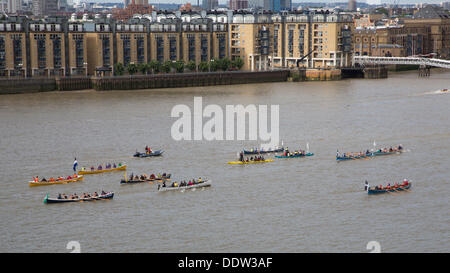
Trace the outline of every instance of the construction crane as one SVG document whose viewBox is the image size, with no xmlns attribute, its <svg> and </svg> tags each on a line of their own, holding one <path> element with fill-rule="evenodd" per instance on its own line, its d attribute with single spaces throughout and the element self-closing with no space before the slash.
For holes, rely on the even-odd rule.
<svg viewBox="0 0 450 273">
<path fill-rule="evenodd" d="M 314 49 L 311 51 L 310 52 L 299 59 L 297 60 L 296 65 L 298 68 L 299 66 L 299 64 L 307 57 L 312 54 L 315 50 Z"/>
</svg>

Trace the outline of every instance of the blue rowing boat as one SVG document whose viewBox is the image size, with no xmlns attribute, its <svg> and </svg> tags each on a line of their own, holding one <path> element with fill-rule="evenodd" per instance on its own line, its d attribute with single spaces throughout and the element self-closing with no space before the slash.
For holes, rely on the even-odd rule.
<svg viewBox="0 0 450 273">
<path fill-rule="evenodd" d="M 154 151 L 150 153 L 143 153 L 137 152 L 132 156 L 137 157 L 141 158 L 146 157 L 161 156 L 164 151 L 160 150 L 156 150 L 158 151 Z"/>
<path fill-rule="evenodd" d="M 313 153 L 308 153 L 304 154 L 293 154 L 288 156 L 282 155 L 277 155 L 274 157 L 279 158 L 292 158 L 303 157 L 312 156 L 315 154 Z"/>
</svg>

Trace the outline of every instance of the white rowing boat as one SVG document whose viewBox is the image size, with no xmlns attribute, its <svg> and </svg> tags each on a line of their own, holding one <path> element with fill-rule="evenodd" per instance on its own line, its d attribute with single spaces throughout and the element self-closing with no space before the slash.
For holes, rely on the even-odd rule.
<svg viewBox="0 0 450 273">
<path fill-rule="evenodd" d="M 158 186 L 158 191 L 161 192 L 166 191 L 185 190 L 197 188 L 206 187 L 210 187 L 211 185 L 211 180 L 205 180 L 205 181 L 198 184 L 191 185 L 187 186 L 181 186 L 173 187 L 169 186 L 163 187 L 159 185 Z"/>
</svg>

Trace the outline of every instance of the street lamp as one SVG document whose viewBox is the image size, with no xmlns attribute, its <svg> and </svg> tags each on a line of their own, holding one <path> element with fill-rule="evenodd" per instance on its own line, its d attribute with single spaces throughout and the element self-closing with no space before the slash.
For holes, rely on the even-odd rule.
<svg viewBox="0 0 450 273">
<path fill-rule="evenodd" d="M 19 63 L 18 66 L 20 67 L 19 70 L 23 70 L 23 63 Z M 24 77 L 27 78 L 27 74 L 25 69 L 24 72 Z"/>
<path fill-rule="evenodd" d="M 86 78 L 88 75 L 88 71 L 87 67 L 88 63 L 86 62 L 85 62 L 83 64 L 85 68 L 85 70 Z"/>
</svg>

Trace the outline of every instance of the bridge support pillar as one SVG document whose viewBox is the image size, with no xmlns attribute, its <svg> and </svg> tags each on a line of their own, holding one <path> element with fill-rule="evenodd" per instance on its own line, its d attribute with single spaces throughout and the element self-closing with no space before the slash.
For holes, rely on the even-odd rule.
<svg viewBox="0 0 450 273">
<path fill-rule="evenodd" d="M 419 68 L 419 77 L 429 77 L 431 73 L 430 68 L 429 66 L 421 65 Z"/>
</svg>

